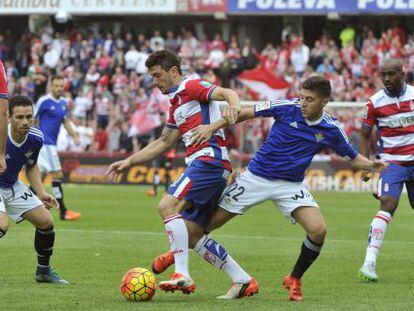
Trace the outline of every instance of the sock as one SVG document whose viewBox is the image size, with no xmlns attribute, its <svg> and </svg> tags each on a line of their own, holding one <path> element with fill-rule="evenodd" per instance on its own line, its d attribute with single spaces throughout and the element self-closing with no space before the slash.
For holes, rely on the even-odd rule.
<svg viewBox="0 0 414 311">
<path fill-rule="evenodd" d="M 292 272 L 290 276 L 300 279 L 306 271 L 318 257 L 322 248 L 322 244 L 318 244 L 310 240 L 311 239 L 307 236 L 304 241 L 301 248 L 301 252 Z"/>
<path fill-rule="evenodd" d="M 157 190 L 159 183 L 159 175 L 157 170 L 154 174 L 153 183 L 153 189 L 155 194 L 157 194 Z"/>
<path fill-rule="evenodd" d="M 43 230 L 36 228 L 35 238 L 34 243 L 35 249 L 37 253 L 38 259 L 38 266 L 44 267 L 48 267 L 49 265 L 50 258 L 53 252 L 55 234 L 53 226 L 52 228 Z"/>
<path fill-rule="evenodd" d="M 176 214 L 170 216 L 164 220 L 165 229 L 167 233 L 169 240 L 171 250 L 174 254 L 175 264 L 175 273 L 180 273 L 190 278 L 189 270 L 188 245 L 189 242 L 188 231 L 184 221 L 180 215 Z"/>
<path fill-rule="evenodd" d="M 212 265 L 219 269 L 224 271 L 231 278 L 233 283 L 241 283 L 245 284 L 250 282 L 251 278 L 238 264 L 228 253 L 226 249 L 219 243 L 207 235 L 204 235 L 197 243 L 194 248 L 194 252 L 203 258 Z"/>
<path fill-rule="evenodd" d="M 52 182 L 52 188 L 54 195 L 58 202 L 60 206 L 60 217 L 62 218 L 64 217 L 66 213 L 66 209 L 63 198 L 63 193 L 62 184 L 61 180 L 54 179 Z"/>
<path fill-rule="evenodd" d="M 370 229 L 368 240 L 368 246 L 366 251 L 366 255 L 365 259 L 364 264 L 371 262 L 376 263 L 377 257 L 383 241 L 386 231 L 388 224 L 393 216 L 389 213 L 384 211 L 379 211 L 374 218 L 371 224 Z"/>
<path fill-rule="evenodd" d="M 3 238 L 6 234 L 7 231 L 6 231 L 2 229 L 0 229 L 0 238 Z"/>
</svg>

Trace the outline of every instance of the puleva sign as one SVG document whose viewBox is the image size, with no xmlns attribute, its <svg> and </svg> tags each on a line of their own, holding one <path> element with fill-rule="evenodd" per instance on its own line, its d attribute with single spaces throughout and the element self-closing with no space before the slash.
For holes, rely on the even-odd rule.
<svg viewBox="0 0 414 311">
<path fill-rule="evenodd" d="M 345 14 L 370 13 L 378 14 L 389 13 L 414 13 L 414 0 L 233 0 L 228 2 L 228 13 L 277 13 L 308 14 L 312 14 L 334 12 Z"/>
</svg>

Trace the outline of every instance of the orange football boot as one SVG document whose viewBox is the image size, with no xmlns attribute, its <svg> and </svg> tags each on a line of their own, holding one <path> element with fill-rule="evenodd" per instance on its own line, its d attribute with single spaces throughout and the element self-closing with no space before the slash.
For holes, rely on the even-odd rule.
<svg viewBox="0 0 414 311">
<path fill-rule="evenodd" d="M 301 280 L 290 275 L 289 275 L 285 277 L 283 282 L 282 285 L 284 288 L 289 290 L 289 300 L 299 302 L 303 300 L 303 297 L 301 291 Z"/>
</svg>

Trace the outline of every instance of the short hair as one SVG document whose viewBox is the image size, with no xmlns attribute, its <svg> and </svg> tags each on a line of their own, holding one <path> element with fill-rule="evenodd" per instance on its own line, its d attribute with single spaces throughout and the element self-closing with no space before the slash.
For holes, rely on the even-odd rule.
<svg viewBox="0 0 414 311">
<path fill-rule="evenodd" d="M 33 109 L 33 102 L 29 97 L 21 95 L 17 95 L 13 97 L 12 97 L 9 102 L 9 106 L 8 111 L 9 111 L 9 115 L 12 116 L 14 108 L 20 106 L 31 106 Z"/>
<path fill-rule="evenodd" d="M 65 78 L 61 75 L 53 75 L 51 79 L 52 84 L 54 82 L 52 81 L 59 80 L 64 80 Z"/>
<path fill-rule="evenodd" d="M 162 69 L 166 71 L 170 70 L 173 66 L 177 67 L 177 69 L 180 75 L 182 75 L 182 72 L 180 63 L 180 59 L 178 55 L 172 51 L 168 49 L 164 49 L 153 53 L 148 57 L 145 63 L 145 66 L 149 69 L 154 66 L 159 65 Z"/>
<path fill-rule="evenodd" d="M 329 80 L 325 77 L 321 75 L 313 75 L 305 80 L 301 85 L 301 88 L 308 90 L 317 92 L 318 94 L 324 98 L 330 98 L 331 94 L 331 86 Z"/>
</svg>

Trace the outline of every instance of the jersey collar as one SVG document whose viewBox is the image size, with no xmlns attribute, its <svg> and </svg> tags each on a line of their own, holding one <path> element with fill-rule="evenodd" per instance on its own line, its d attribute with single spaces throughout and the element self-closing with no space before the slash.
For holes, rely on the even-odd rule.
<svg viewBox="0 0 414 311">
<path fill-rule="evenodd" d="M 184 81 L 188 79 L 185 76 L 178 84 L 171 88 L 168 92 L 168 96 L 171 98 L 173 98 L 177 92 L 179 89 L 180 91 L 180 86 L 182 86 Z"/>
<path fill-rule="evenodd" d="M 12 144 L 17 147 L 21 147 L 27 140 L 28 134 L 25 136 L 24 140 L 20 143 L 15 142 L 13 138 L 12 139 L 11 128 L 11 124 L 9 124 L 8 127 L 8 136 Z"/>
<path fill-rule="evenodd" d="M 398 98 L 404 95 L 407 89 L 407 85 L 404 81 L 403 87 L 399 95 L 395 97 L 397 97 Z M 383 89 L 387 96 L 392 97 L 392 98 L 396 96 L 392 96 L 384 86 Z"/>
<path fill-rule="evenodd" d="M 309 119 L 304 118 L 305 122 L 310 126 L 313 126 L 318 124 L 323 120 L 325 113 L 324 111 L 322 115 L 319 119 L 313 121 L 307 120 Z"/>
</svg>

